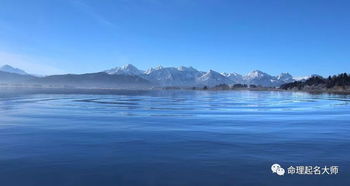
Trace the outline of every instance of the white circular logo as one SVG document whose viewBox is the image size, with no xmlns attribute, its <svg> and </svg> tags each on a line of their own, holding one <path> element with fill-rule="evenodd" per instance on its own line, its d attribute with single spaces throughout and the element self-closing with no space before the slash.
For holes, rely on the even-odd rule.
<svg viewBox="0 0 350 186">
<path fill-rule="evenodd" d="M 277 175 L 282 176 L 285 174 L 285 169 L 283 168 L 278 164 L 273 164 L 271 167 L 272 173 L 276 173 Z"/>
</svg>

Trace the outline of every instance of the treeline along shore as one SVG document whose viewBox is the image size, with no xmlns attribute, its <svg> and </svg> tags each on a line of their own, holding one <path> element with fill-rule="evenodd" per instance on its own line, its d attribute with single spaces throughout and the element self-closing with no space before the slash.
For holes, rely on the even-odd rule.
<svg viewBox="0 0 350 186">
<path fill-rule="evenodd" d="M 307 79 L 284 84 L 279 87 L 266 87 L 254 85 L 240 84 L 229 85 L 225 84 L 221 84 L 216 86 L 210 87 L 207 86 L 186 88 L 185 89 L 198 90 L 242 90 L 265 91 L 301 91 L 319 93 L 343 93 L 350 94 L 350 75 L 346 73 L 342 73 L 338 75 L 330 76 L 328 78 L 324 78 L 320 76 L 313 76 Z M 163 89 L 184 89 L 180 87 L 166 87 Z"/>
<path fill-rule="evenodd" d="M 320 76 L 313 76 L 303 81 L 296 81 L 291 83 L 287 83 L 280 86 L 279 88 L 283 90 L 294 90 L 298 91 L 319 92 L 332 92 L 337 93 L 335 92 L 344 93 L 350 93 L 350 75 L 346 73 L 343 73 L 338 75 L 330 76 L 328 78 L 324 78 Z"/>
</svg>

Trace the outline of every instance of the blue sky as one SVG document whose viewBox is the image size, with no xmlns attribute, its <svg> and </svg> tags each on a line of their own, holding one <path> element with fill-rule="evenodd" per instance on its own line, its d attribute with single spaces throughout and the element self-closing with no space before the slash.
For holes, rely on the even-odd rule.
<svg viewBox="0 0 350 186">
<path fill-rule="evenodd" d="M 157 0 L 6 0 L 0 0 L 0 65 L 7 64 L 22 68 L 29 72 L 39 74 L 74 73 L 95 72 L 130 63 L 142 69 L 154 66 L 191 66 L 204 71 L 212 69 L 222 72 L 235 72 L 245 74 L 253 70 L 258 69 L 274 75 L 283 72 L 289 72 L 296 76 L 315 74 L 327 75 L 350 71 L 350 1 L 343 0 Z"/>
</svg>

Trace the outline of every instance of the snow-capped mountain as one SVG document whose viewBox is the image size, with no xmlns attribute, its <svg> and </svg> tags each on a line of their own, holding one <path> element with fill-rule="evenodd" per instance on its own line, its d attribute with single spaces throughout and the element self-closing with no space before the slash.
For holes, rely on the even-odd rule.
<svg viewBox="0 0 350 186">
<path fill-rule="evenodd" d="M 104 71 L 109 74 L 126 75 L 133 75 L 135 76 L 142 75 L 144 72 L 138 69 L 134 66 L 130 64 L 128 64 L 121 67 L 117 67 L 109 70 Z"/>
<path fill-rule="evenodd" d="M 294 81 L 293 76 L 288 73 L 282 73 L 276 77 L 278 81 L 288 82 L 293 81 Z"/>
<path fill-rule="evenodd" d="M 29 75 L 24 71 L 20 69 L 16 68 L 15 68 L 9 65 L 5 65 L 1 67 L 0 66 L 0 71 L 5 72 L 18 74 L 23 75 Z"/>
<path fill-rule="evenodd" d="M 281 74 L 277 76 L 273 76 L 258 70 L 254 70 L 243 77 L 244 81 L 245 84 L 249 84 L 262 86 L 269 87 L 274 87 L 282 85 L 282 84 L 291 82 L 295 81 L 292 76 L 288 73 L 281 73 Z"/>
<path fill-rule="evenodd" d="M 222 73 L 222 75 L 223 75 L 236 84 L 242 84 L 244 81 L 243 76 L 241 74 L 235 73 Z"/>
<path fill-rule="evenodd" d="M 268 74 L 258 70 L 255 70 L 249 73 L 243 78 L 245 83 L 247 84 L 251 84 L 265 86 L 274 86 L 271 84 L 274 84 L 275 80 L 276 79 L 272 76 Z"/>
<path fill-rule="evenodd" d="M 272 76 L 268 74 L 258 70 L 253 70 L 255 71 L 250 72 L 245 76 L 244 77 L 245 80 L 250 81 L 265 80 L 265 79 L 268 80 L 272 79 Z"/>
<path fill-rule="evenodd" d="M 129 64 L 121 67 L 117 67 L 106 71 L 105 72 L 109 74 L 128 75 L 138 76 L 143 78 L 157 85 L 162 86 L 215 86 L 221 84 L 226 84 L 230 85 L 237 84 L 251 84 L 269 87 L 273 87 L 278 86 L 282 84 L 287 83 L 294 81 L 293 77 L 287 73 L 282 73 L 277 76 L 273 76 L 258 70 L 253 71 L 244 76 L 240 74 L 236 73 L 220 73 L 213 70 L 206 72 L 202 72 L 192 67 L 186 67 L 182 66 L 178 67 L 164 67 L 160 66 L 148 69 L 149 70 L 143 71 L 138 69 L 134 66 Z"/>
<path fill-rule="evenodd" d="M 215 86 L 221 84 L 232 84 L 233 82 L 225 76 L 215 71 L 212 70 L 208 70 L 210 71 L 206 73 L 197 79 L 197 83 L 200 84 L 202 84 L 208 86 Z"/>
<path fill-rule="evenodd" d="M 176 68 L 174 67 L 165 67 L 159 66 L 159 67 L 148 69 L 145 73 L 144 78 L 150 81 L 156 82 L 157 83 L 161 85 L 172 86 L 191 86 L 195 84 L 198 77 L 200 77 L 203 73 L 191 67 L 185 67 L 181 66 Z"/>
</svg>

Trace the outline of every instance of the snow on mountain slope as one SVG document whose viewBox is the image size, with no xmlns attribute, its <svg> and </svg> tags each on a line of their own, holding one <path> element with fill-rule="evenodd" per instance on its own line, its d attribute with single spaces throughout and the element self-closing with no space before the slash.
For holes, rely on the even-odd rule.
<svg viewBox="0 0 350 186">
<path fill-rule="evenodd" d="M 138 69 L 134 66 L 129 64 L 124 66 L 105 71 L 110 74 L 117 74 L 138 76 L 143 78 L 160 86 L 215 86 L 221 84 L 226 84 L 230 85 L 237 84 L 251 84 L 263 86 L 267 87 L 271 87 L 280 86 L 281 84 L 288 83 L 294 81 L 293 77 L 288 73 L 282 73 L 277 76 L 273 76 L 258 70 L 253 71 L 244 76 L 236 73 L 219 73 L 213 70 L 206 72 L 202 72 L 192 67 L 186 67 L 182 66 L 178 67 L 164 67 L 160 66 L 148 69 L 149 70 L 143 71 Z"/>
<path fill-rule="evenodd" d="M 286 83 L 294 82 L 295 80 L 292 75 L 291 75 L 288 73 L 282 73 L 276 77 L 277 79 L 277 86 L 279 86 Z"/>
<path fill-rule="evenodd" d="M 161 85 L 168 86 L 191 86 L 195 84 L 196 80 L 196 78 L 202 75 L 202 73 L 195 69 L 191 67 L 182 67 L 182 66 L 177 68 L 173 67 L 163 67 L 159 66 L 159 67 L 148 69 L 145 73 L 144 78 L 150 80 L 150 81 L 154 81 Z"/>
<path fill-rule="evenodd" d="M 245 77 L 246 80 L 264 79 L 271 79 L 272 77 L 272 76 L 268 74 L 258 70 L 254 70 L 254 71 L 248 73 Z"/>
<path fill-rule="evenodd" d="M 197 83 L 200 84 L 202 84 L 208 86 L 215 86 L 221 84 L 231 84 L 234 82 L 230 80 L 230 79 L 223 75 L 215 71 L 211 70 L 210 71 L 206 73 L 202 76 L 197 79 Z"/>
<path fill-rule="evenodd" d="M 294 80 L 292 75 L 291 75 L 288 73 L 282 73 L 276 77 L 277 79 L 277 80 L 285 82 L 289 82 Z"/>
<path fill-rule="evenodd" d="M 138 69 L 134 66 L 130 64 L 128 64 L 121 67 L 117 67 L 109 70 L 104 71 L 109 74 L 126 75 L 132 75 L 137 76 L 143 74 L 143 71 L 142 71 Z"/>
<path fill-rule="evenodd" d="M 282 84 L 291 82 L 295 81 L 292 76 L 288 73 L 281 73 L 281 74 L 277 76 L 273 76 L 258 70 L 254 70 L 246 75 L 243 79 L 246 84 L 250 84 L 268 87 L 274 87 L 282 85 Z"/>
<path fill-rule="evenodd" d="M 244 83 L 243 76 L 237 73 L 222 73 L 222 75 L 223 75 L 233 82 L 235 84 L 242 84 Z"/>
<path fill-rule="evenodd" d="M 272 86 L 272 85 L 275 80 L 276 79 L 272 76 L 268 74 L 258 70 L 255 70 L 249 73 L 245 76 L 244 77 L 244 81 L 248 84 L 258 85 L 263 86 Z"/>
</svg>

